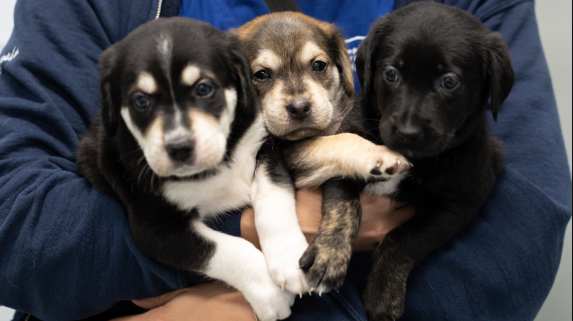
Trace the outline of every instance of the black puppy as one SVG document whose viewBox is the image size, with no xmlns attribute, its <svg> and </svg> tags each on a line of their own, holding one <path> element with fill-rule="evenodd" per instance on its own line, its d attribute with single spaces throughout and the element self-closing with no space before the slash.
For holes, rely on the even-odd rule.
<svg viewBox="0 0 573 321">
<path fill-rule="evenodd" d="M 496 120 L 500 106 L 510 93 L 514 80 L 510 54 L 501 36 L 486 29 L 479 20 L 463 10 L 431 2 L 410 5 L 378 20 L 358 50 L 356 64 L 362 91 L 357 99 L 357 106 L 343 125 L 342 130 L 357 132 L 378 144 L 384 144 L 391 149 L 408 157 L 414 166 L 404 175 L 399 175 L 386 182 L 366 185 L 366 192 L 381 195 L 389 195 L 396 200 L 417 206 L 417 212 L 414 218 L 389 233 L 375 252 L 372 267 L 362 296 L 370 320 L 391 320 L 399 318 L 404 310 L 407 278 L 412 268 L 429 254 L 449 240 L 473 219 L 485 201 L 503 167 L 504 153 L 502 144 L 488 133 L 486 114 L 489 99 L 491 98 L 491 112 Z M 321 225 L 319 233 L 301 260 L 301 266 L 310 272 L 309 285 L 327 287 L 340 284 L 335 278 L 346 273 L 328 273 L 342 268 L 330 267 L 326 274 L 313 271 L 313 262 L 322 255 L 325 242 L 331 248 L 338 247 L 336 233 Z M 345 186 L 353 186 L 343 179 L 337 188 L 324 194 L 323 209 L 343 207 L 349 194 L 343 194 Z M 360 221 L 359 216 L 344 221 Z"/>
</svg>

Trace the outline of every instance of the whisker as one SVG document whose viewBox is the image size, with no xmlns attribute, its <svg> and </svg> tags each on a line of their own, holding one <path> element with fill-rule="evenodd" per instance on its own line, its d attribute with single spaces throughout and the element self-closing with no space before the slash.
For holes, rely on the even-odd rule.
<svg viewBox="0 0 573 321">
<path fill-rule="evenodd" d="M 145 160 L 145 155 L 142 155 L 140 159 L 138 160 L 137 165 L 138 166 L 140 166 L 142 161 Z"/>
<path fill-rule="evenodd" d="M 144 173 L 146 168 L 144 167 L 140 170 L 140 174 L 138 176 L 137 185 L 141 185 L 141 182 L 140 184 L 142 176 Z"/>
<path fill-rule="evenodd" d="M 125 158 L 130 156 L 140 151 L 139 149 L 136 149 L 132 151 L 123 155 L 119 159 L 120 162 L 125 159 Z"/>
</svg>

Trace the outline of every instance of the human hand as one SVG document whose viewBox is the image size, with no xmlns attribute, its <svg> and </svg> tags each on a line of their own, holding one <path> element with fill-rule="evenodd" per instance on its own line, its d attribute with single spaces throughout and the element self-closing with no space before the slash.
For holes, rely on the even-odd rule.
<svg viewBox="0 0 573 321">
<path fill-rule="evenodd" d="M 374 250 L 389 231 L 402 224 L 414 216 L 415 212 L 414 207 L 394 202 L 390 198 L 363 194 L 360 199 L 362 206 L 362 217 L 360 230 L 354 246 L 354 252 Z M 296 200 L 297 214 L 301 228 L 309 243 L 313 240 L 317 233 L 322 216 L 321 211 L 322 195 L 320 189 L 297 191 Z M 260 249 L 260 246 L 254 223 L 254 212 L 251 208 L 247 208 L 243 212 L 241 219 L 241 236 L 251 242 Z"/>
<path fill-rule="evenodd" d="M 124 317 L 111 320 L 113 321 L 153 321 L 157 320 L 184 321 L 206 321 L 225 320 L 252 321 L 256 320 L 253 309 L 240 292 L 219 282 L 211 282 L 194 286 L 189 288 L 177 290 L 158 297 L 132 301 L 137 305 L 150 311 L 139 315 Z"/>
</svg>

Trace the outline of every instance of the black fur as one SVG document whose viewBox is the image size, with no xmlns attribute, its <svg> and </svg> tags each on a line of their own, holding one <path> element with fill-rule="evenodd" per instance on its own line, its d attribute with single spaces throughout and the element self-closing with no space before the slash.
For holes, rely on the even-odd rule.
<svg viewBox="0 0 573 321">
<path fill-rule="evenodd" d="M 357 53 L 357 68 L 360 81 L 364 89 L 357 102 L 364 114 L 366 131 L 392 149 L 409 157 L 415 166 L 399 186 L 395 199 L 417 206 L 417 212 L 414 218 L 389 233 L 374 254 L 373 264 L 363 295 L 370 320 L 392 320 L 400 317 L 403 312 L 407 277 L 412 268 L 430 253 L 441 246 L 473 219 L 484 202 L 502 168 L 505 153 L 501 144 L 487 132 L 486 105 L 491 97 L 491 112 L 496 120 L 501 104 L 509 94 L 514 82 L 514 75 L 508 50 L 500 35 L 489 31 L 475 17 L 459 9 L 434 3 L 418 3 L 404 8 L 376 22 Z M 419 140 L 400 139 L 398 132 L 407 127 L 416 127 L 424 134 Z M 449 90 L 442 87 L 443 76 L 451 74 L 460 82 L 455 89 Z M 396 82 L 389 82 L 384 72 L 389 68 L 396 70 L 400 79 Z"/>
<path fill-rule="evenodd" d="M 339 288 L 343 283 L 347 273 L 347 267 L 352 256 L 353 246 L 358 234 L 362 212 L 359 198 L 360 192 L 364 188 L 364 183 L 350 180 L 334 178 L 321 185 L 323 198 L 322 207 L 322 215 L 319 231 L 299 261 L 300 267 L 306 272 L 309 285 L 319 291 Z"/>
<path fill-rule="evenodd" d="M 120 112 L 121 106 L 130 105 L 130 92 L 137 74 L 142 71 L 151 72 L 156 79 L 163 79 L 160 90 L 168 91 L 170 85 L 177 98 L 185 97 L 184 89 L 179 86 L 178 76 L 183 68 L 189 63 L 210 68 L 223 88 L 234 87 L 238 93 L 236 114 L 227 143 L 226 158 L 221 166 L 228 162 L 239 140 L 253 123 L 258 112 L 254 90 L 250 84 L 250 67 L 237 36 L 220 31 L 205 23 L 185 18 L 157 19 L 140 27 L 102 54 L 100 63 L 101 79 L 102 108 L 83 138 L 78 151 L 78 162 L 80 174 L 102 191 L 124 205 L 134 240 L 141 251 L 148 256 L 162 263 L 182 269 L 201 271 L 213 253 L 215 245 L 202 237 L 190 228 L 190 222 L 198 217 L 196 210 L 182 211 L 165 199 L 160 192 L 161 185 L 170 180 L 202 180 L 218 174 L 217 170 L 211 170 L 190 177 L 178 178 L 160 178 L 149 169 L 142 151 L 121 117 Z M 170 69 L 174 80 L 167 79 L 161 69 L 162 62 L 157 49 L 157 37 L 163 34 L 169 35 L 173 40 Z M 217 116 L 221 103 L 220 99 L 202 107 L 204 112 Z M 151 117 L 147 114 L 133 121 L 143 130 Z M 173 101 L 160 101 L 161 108 L 171 108 Z M 185 106 L 185 101 L 178 101 L 178 106 Z"/>
<path fill-rule="evenodd" d="M 501 104 L 509 94 L 514 82 L 514 74 L 511 64 L 511 57 L 501 36 L 486 29 L 478 19 L 459 9 L 431 2 L 424 2 L 408 6 L 378 20 L 358 50 L 356 64 L 362 91 L 357 99 L 355 108 L 343 125 L 341 130 L 355 132 L 376 143 L 385 145 L 409 158 L 414 166 L 400 184 L 394 199 L 417 206 L 417 212 L 414 218 L 389 233 L 376 251 L 363 295 L 364 303 L 370 320 L 394 320 L 403 315 L 407 277 L 414 266 L 470 223 L 486 199 L 503 167 L 504 153 L 502 144 L 488 133 L 486 117 L 488 102 L 491 98 L 491 112 L 496 120 Z M 445 76 L 451 76 L 460 83 L 451 91 L 441 87 Z M 324 201 L 339 204 L 323 206 L 342 207 L 341 202 L 331 198 Z M 393 83 L 393 73 L 387 74 L 388 69 L 395 71 L 399 78 Z"/>
<path fill-rule="evenodd" d="M 260 148 L 257 155 L 257 168 L 264 164 L 267 174 L 272 182 L 282 187 L 293 191 L 293 198 L 294 196 L 294 177 L 288 169 L 283 149 L 285 145 L 289 146 L 291 143 L 283 141 L 279 138 L 269 135 Z"/>
</svg>

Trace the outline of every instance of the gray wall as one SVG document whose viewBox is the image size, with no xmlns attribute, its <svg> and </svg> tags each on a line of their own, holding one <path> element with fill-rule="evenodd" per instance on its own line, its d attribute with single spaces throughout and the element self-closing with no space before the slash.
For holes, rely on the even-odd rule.
<svg viewBox="0 0 573 321">
<path fill-rule="evenodd" d="M 541 37 L 552 77 L 569 159 L 569 165 L 571 169 L 572 151 L 572 38 L 572 0 L 545 0 L 536 2 L 536 6 Z M 537 317 L 536 321 L 559 321 L 572 320 L 572 232 L 570 223 L 568 227 L 566 237 L 561 265 L 555 284 L 548 299 Z"/>
<path fill-rule="evenodd" d="M 552 75 L 569 159 L 569 164 L 571 169 L 572 125 L 572 11 L 572 0 L 557 0 L 549 1 L 537 1 L 537 10 L 541 36 Z M 562 264 L 553 289 L 548 299 L 540 313 L 536 321 L 559 321 L 572 320 L 572 244 L 571 225 L 569 225 L 567 233 Z M 13 23 L 12 14 L 15 0 L 2 0 L 0 4 L 0 48 L 2 48 L 9 38 Z M 9 309 L 0 307 L 0 321 L 11 320 L 12 313 Z"/>
</svg>

